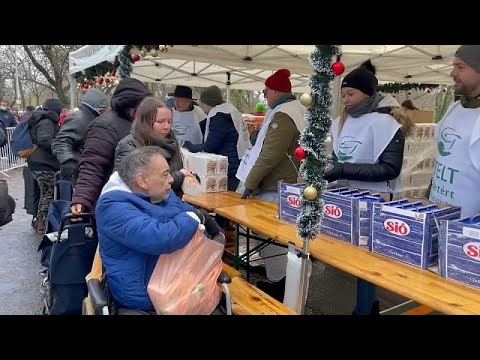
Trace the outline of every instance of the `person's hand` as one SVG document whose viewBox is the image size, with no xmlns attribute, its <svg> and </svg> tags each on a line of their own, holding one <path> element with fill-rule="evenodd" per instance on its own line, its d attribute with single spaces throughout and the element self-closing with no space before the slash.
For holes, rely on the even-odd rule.
<svg viewBox="0 0 480 360">
<path fill-rule="evenodd" d="M 251 194 L 252 192 L 253 191 L 247 188 L 245 188 L 245 190 L 241 198 L 242 199 L 247 199 Z"/>
<path fill-rule="evenodd" d="M 71 211 L 72 215 L 77 216 L 78 216 L 84 212 L 85 208 L 82 204 L 73 204 L 71 207 Z"/>
<path fill-rule="evenodd" d="M 341 178 L 343 170 L 343 164 L 338 162 L 339 161 L 334 161 L 334 162 L 327 166 L 325 170 L 324 179 L 328 182 L 332 182 L 337 180 Z"/>
<path fill-rule="evenodd" d="M 187 150 L 192 151 L 190 150 L 193 144 L 189 141 L 186 141 L 184 142 L 182 147 L 186 148 Z"/>
<path fill-rule="evenodd" d="M 192 172 L 186 169 L 181 169 L 180 172 L 186 177 L 190 177 L 195 178 L 195 174 Z"/>
<path fill-rule="evenodd" d="M 71 180 L 72 176 L 74 173 L 77 167 L 77 166 L 76 162 L 72 161 L 68 161 L 61 165 L 60 170 L 60 178 L 63 180 Z"/>
</svg>

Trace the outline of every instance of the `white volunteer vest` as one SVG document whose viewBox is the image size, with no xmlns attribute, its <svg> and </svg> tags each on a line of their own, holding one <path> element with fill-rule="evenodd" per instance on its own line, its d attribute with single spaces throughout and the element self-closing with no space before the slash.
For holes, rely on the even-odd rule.
<svg viewBox="0 0 480 360">
<path fill-rule="evenodd" d="M 478 183 L 480 176 L 480 108 L 474 109 L 465 108 L 458 102 L 450 107 L 442 121 L 436 126 L 435 135 L 437 146 L 430 201 L 435 202 L 461 206 L 461 217 L 469 217 L 480 213 L 480 187 Z"/>
<path fill-rule="evenodd" d="M 203 138 L 199 122 L 203 120 L 205 117 L 202 118 L 202 112 L 198 111 L 195 107 L 192 111 L 180 112 L 175 109 L 172 109 L 173 115 L 172 128 L 178 141 L 181 147 L 185 141 L 189 141 L 193 144 L 202 144 Z"/>
<path fill-rule="evenodd" d="M 378 159 L 401 126 L 391 115 L 378 113 L 369 113 L 356 118 L 348 117 L 339 135 L 338 133 L 339 117 L 332 124 L 332 129 L 333 149 L 337 157 L 339 162 L 343 162 L 363 164 L 373 164 L 377 163 Z M 390 181 L 373 182 L 338 179 L 338 185 L 381 192 L 397 193 L 401 191 L 401 181 L 399 176 L 398 178 Z"/>
<path fill-rule="evenodd" d="M 223 103 L 212 108 L 209 113 L 207 118 L 204 138 L 204 142 L 206 142 L 208 136 L 210 123 L 210 119 L 218 113 L 223 113 L 230 114 L 235 128 L 238 134 L 237 151 L 240 160 L 250 145 L 249 135 L 247 127 L 239 111 L 232 105 L 228 103 Z"/>
<path fill-rule="evenodd" d="M 278 112 L 282 112 L 291 117 L 300 133 L 302 133 L 306 125 L 304 117 L 306 108 L 297 100 L 293 100 L 279 105 L 273 109 L 268 110 L 254 146 L 247 149 L 244 155 L 237 171 L 236 177 L 243 182 L 245 182 L 249 174 L 261 152 L 268 128 L 274 116 Z"/>
</svg>

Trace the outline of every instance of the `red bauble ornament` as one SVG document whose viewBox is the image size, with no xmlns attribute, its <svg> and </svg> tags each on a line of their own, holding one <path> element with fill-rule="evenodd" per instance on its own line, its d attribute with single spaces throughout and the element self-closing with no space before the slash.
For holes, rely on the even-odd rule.
<svg viewBox="0 0 480 360">
<path fill-rule="evenodd" d="M 140 60 L 141 58 L 139 54 L 132 54 L 132 59 L 136 62 Z"/>
<path fill-rule="evenodd" d="M 409 90 L 407 93 L 408 96 L 411 96 L 412 95 L 412 91 Z"/>
<path fill-rule="evenodd" d="M 297 147 L 295 151 L 295 156 L 300 160 L 304 160 L 307 156 L 307 152 L 301 147 Z"/>
<path fill-rule="evenodd" d="M 116 71 L 114 70 L 111 72 L 111 76 L 114 77 L 116 76 Z"/>
<path fill-rule="evenodd" d="M 98 82 L 100 85 L 103 84 L 104 80 L 104 78 L 102 77 L 100 78 L 99 78 Z"/>
<path fill-rule="evenodd" d="M 343 63 L 339 61 L 337 61 L 332 65 L 332 69 L 335 75 L 338 76 L 342 75 L 344 73 L 345 69 L 345 67 Z"/>
<path fill-rule="evenodd" d="M 105 83 L 108 84 L 112 81 L 108 78 L 105 78 Z"/>
</svg>

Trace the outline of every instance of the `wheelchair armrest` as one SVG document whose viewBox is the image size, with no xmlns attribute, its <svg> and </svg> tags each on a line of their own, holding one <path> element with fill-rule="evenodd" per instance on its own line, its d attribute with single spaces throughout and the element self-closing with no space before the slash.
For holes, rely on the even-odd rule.
<svg viewBox="0 0 480 360">
<path fill-rule="evenodd" d="M 103 307 L 108 306 L 108 299 L 104 289 L 99 279 L 92 279 L 87 282 L 87 289 L 96 313 L 99 312 L 101 313 Z"/>
<path fill-rule="evenodd" d="M 222 271 L 218 278 L 218 282 L 222 284 L 230 284 L 232 280 L 229 274 L 222 270 Z"/>
</svg>

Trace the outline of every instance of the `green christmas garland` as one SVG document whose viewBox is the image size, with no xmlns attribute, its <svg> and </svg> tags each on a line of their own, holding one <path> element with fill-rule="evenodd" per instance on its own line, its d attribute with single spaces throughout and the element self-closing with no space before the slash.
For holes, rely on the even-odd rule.
<svg viewBox="0 0 480 360">
<path fill-rule="evenodd" d="M 397 93 L 403 91 L 407 91 L 415 89 L 420 90 L 424 90 L 429 89 L 433 90 L 441 85 L 435 84 L 410 83 L 404 83 L 394 82 L 396 83 L 392 83 L 382 84 L 378 86 L 378 90 L 379 92 L 388 93 Z"/>
<path fill-rule="evenodd" d="M 303 209 L 297 220 L 299 236 L 304 240 L 313 240 L 320 232 L 320 223 L 323 216 L 323 205 L 321 196 L 328 183 L 322 178 L 328 163 L 328 157 L 325 145 L 325 140 L 330 131 L 331 121 L 329 109 L 333 103 L 330 84 L 334 77 L 332 67 L 333 59 L 340 53 L 337 45 L 316 45 L 315 49 L 310 56 L 310 61 L 315 73 L 311 76 L 310 83 L 311 95 L 314 102 L 308 107 L 305 117 L 307 126 L 300 139 L 299 144 L 307 153 L 307 158 L 300 163 L 300 174 L 308 186 L 316 189 L 318 197 L 309 201 L 302 192 L 301 198 Z"/>
</svg>

